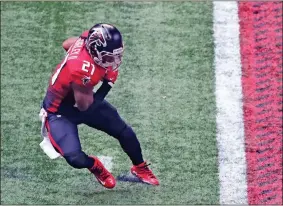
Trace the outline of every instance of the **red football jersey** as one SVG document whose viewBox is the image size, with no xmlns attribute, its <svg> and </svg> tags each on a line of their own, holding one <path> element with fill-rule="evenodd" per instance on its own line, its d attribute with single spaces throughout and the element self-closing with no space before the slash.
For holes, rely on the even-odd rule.
<svg viewBox="0 0 283 206">
<path fill-rule="evenodd" d="M 92 88 L 96 85 L 102 80 L 105 75 L 106 70 L 94 62 L 86 48 L 85 43 L 88 34 L 88 30 L 82 34 L 70 48 L 61 63 L 57 65 L 55 70 L 50 79 L 49 84 L 46 95 L 44 100 L 43 105 L 46 110 L 50 112 L 57 112 L 60 105 L 63 101 L 71 104 L 75 104 L 73 92 L 71 87 L 71 83 L 74 82 L 79 85 Z"/>
</svg>

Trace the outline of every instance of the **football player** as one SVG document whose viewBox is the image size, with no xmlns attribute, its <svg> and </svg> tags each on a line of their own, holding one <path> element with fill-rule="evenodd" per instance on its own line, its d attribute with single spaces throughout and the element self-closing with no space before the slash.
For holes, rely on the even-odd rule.
<svg viewBox="0 0 283 206">
<path fill-rule="evenodd" d="M 134 131 L 120 116 L 115 108 L 108 102 L 104 99 L 117 79 L 121 63 L 124 50 L 124 46 L 121 34 L 115 26 L 108 24 L 96 24 L 88 31 L 83 32 L 79 37 L 72 37 L 64 41 L 62 45 L 67 52 L 65 57 L 60 64 L 59 63 L 50 79 L 48 88 L 42 106 L 47 113 L 45 124 L 48 132 L 49 138 L 53 146 L 65 159 L 70 166 L 80 169 L 87 168 L 96 178 L 100 184 L 107 188 L 111 188 L 115 187 L 116 181 L 112 174 L 106 169 L 97 157 L 85 154 L 82 150 L 78 133 L 77 124 L 85 124 L 91 127 L 104 132 L 118 140 L 123 150 L 129 157 L 133 164 L 131 168 L 131 173 L 138 177 L 143 182 L 153 185 L 159 185 L 159 181 L 152 172 L 143 158 L 140 144 Z M 93 87 L 102 81 L 100 88 L 94 94 Z"/>
</svg>

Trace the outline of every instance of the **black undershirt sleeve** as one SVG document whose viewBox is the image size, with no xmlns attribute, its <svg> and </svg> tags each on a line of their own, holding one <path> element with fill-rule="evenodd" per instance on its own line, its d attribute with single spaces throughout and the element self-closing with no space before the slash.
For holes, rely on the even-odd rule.
<svg viewBox="0 0 283 206">
<path fill-rule="evenodd" d="M 107 95 L 111 89 L 113 84 L 110 82 L 106 80 L 103 80 L 103 82 L 99 89 L 97 91 L 94 95 L 94 101 L 96 101 L 100 102 L 104 100 L 104 99 Z"/>
<path fill-rule="evenodd" d="M 97 108 L 107 95 L 111 89 L 113 84 L 113 83 L 110 82 L 106 80 L 103 80 L 103 82 L 99 89 L 98 89 L 96 93 L 93 94 L 94 100 L 92 104 L 90 105 L 86 111 L 83 111 L 86 113 L 91 112 Z"/>
</svg>

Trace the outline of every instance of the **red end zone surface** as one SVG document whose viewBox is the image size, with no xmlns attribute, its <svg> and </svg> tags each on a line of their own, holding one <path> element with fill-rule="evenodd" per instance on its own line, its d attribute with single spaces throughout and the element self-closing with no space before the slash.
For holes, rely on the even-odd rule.
<svg viewBox="0 0 283 206">
<path fill-rule="evenodd" d="M 247 167 L 248 197 L 249 204 L 282 204 L 282 2 L 240 2 L 239 6 L 241 50 L 243 95 L 244 97 L 244 118 L 245 126 Z"/>
</svg>

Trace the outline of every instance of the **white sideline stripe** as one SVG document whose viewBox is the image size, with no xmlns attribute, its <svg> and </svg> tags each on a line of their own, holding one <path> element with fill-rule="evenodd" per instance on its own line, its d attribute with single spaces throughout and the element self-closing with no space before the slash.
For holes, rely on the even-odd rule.
<svg viewBox="0 0 283 206">
<path fill-rule="evenodd" d="M 213 11 L 215 54 L 215 67 L 216 87 L 215 91 L 216 97 L 217 115 L 216 119 L 217 127 L 217 136 L 218 154 L 219 168 L 220 190 L 220 204 L 247 204 L 247 193 L 246 166 L 244 136 L 244 131 L 242 103 L 241 66 L 239 39 L 239 27 L 238 6 L 237 2 L 223 2 L 213 2 L 214 7 Z"/>
<path fill-rule="evenodd" d="M 113 164 L 112 159 L 114 159 L 110 156 L 106 156 L 100 155 L 102 156 L 97 156 L 100 161 L 102 162 L 106 169 L 110 172 L 112 171 Z"/>
</svg>

